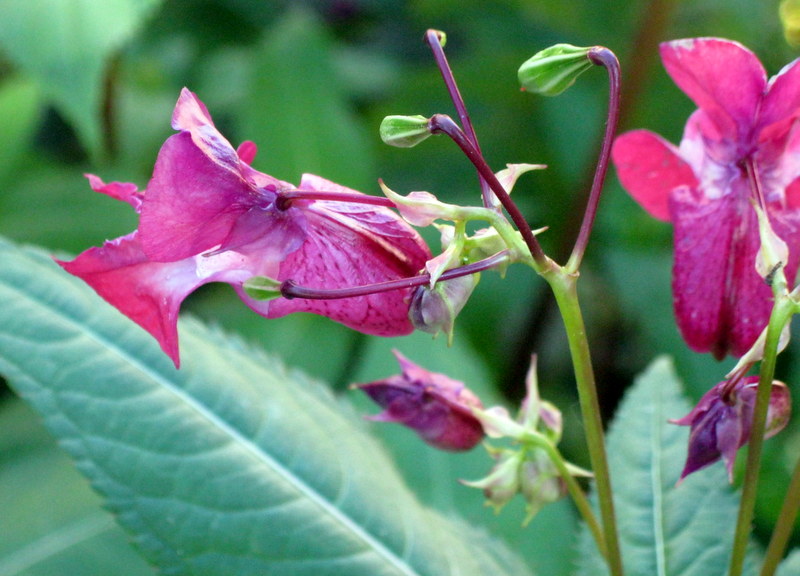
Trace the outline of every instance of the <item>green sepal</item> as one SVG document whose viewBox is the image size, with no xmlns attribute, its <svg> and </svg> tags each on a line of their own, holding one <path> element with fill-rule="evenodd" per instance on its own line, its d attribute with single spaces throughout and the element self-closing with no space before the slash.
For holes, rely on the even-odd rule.
<svg viewBox="0 0 800 576">
<path fill-rule="evenodd" d="M 414 146 L 431 136 L 428 123 L 429 119 L 419 115 L 410 116 L 395 115 L 385 117 L 382 122 L 379 130 L 381 138 L 386 144 L 397 147 L 404 148 L 409 148 Z"/>
<path fill-rule="evenodd" d="M 253 276 L 244 282 L 242 286 L 247 295 L 257 301 L 265 301 L 277 298 L 283 296 L 280 289 L 282 282 L 268 277 L 260 276 Z"/>
<path fill-rule="evenodd" d="M 592 63 L 587 56 L 591 48 L 574 46 L 567 44 L 557 44 L 539 52 L 522 64 L 518 72 L 518 77 L 523 90 L 549 96 L 556 96 L 563 92 L 572 85 L 580 74 L 592 67 Z"/>
</svg>

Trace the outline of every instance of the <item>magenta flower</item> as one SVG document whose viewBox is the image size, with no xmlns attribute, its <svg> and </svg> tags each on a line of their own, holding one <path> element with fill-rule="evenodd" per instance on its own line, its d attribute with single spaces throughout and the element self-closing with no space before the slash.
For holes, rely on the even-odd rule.
<svg viewBox="0 0 800 576">
<path fill-rule="evenodd" d="M 737 450 L 748 442 L 752 423 L 759 377 L 753 376 L 718 383 L 705 394 L 691 412 L 682 418 L 670 422 L 680 425 L 691 426 L 687 459 L 680 479 L 717 461 L 722 458 L 731 479 Z M 764 437 L 769 438 L 783 429 L 788 422 L 791 410 L 791 401 L 788 387 L 780 381 L 773 381 L 771 389 L 767 421 Z"/>
<path fill-rule="evenodd" d="M 482 408 L 482 403 L 465 385 L 442 374 L 431 372 L 411 362 L 397 351 L 393 351 L 400 365 L 402 373 L 382 380 L 354 386 L 363 391 L 385 411 L 369 418 L 378 421 L 398 423 L 412 429 L 427 443 L 442 450 L 455 451 L 469 450 L 482 440 L 484 433 L 482 423 L 473 415 L 472 408 Z"/>
<path fill-rule="evenodd" d="M 417 275 L 432 255 L 419 235 L 395 213 L 386 207 L 358 203 L 366 196 L 313 175 L 303 174 L 299 188 L 257 171 L 250 166 L 257 150 L 249 141 L 237 150 L 217 131 L 205 106 L 187 89 L 182 90 L 171 123 L 179 133 L 167 139 L 161 149 L 147 190 L 139 192 L 134 184 L 116 183 L 104 184 L 98 177 L 88 176 L 93 189 L 131 204 L 140 216 L 139 228 L 133 233 L 88 250 L 70 262 L 59 262 L 67 271 L 85 280 L 105 299 L 153 335 L 174 362 L 179 365 L 177 320 L 180 304 L 189 293 L 207 282 L 229 282 L 248 306 L 270 319 L 301 311 L 323 315 L 363 333 L 386 336 L 406 334 L 414 330 L 408 317 L 410 289 L 404 289 L 339 300 L 276 299 L 258 302 L 247 295 L 241 285 L 252 276 L 263 276 L 315 288 L 338 289 Z"/>
<path fill-rule="evenodd" d="M 760 243 L 755 204 L 763 207 L 776 234 L 790 247 L 785 269 L 787 280 L 792 283 L 797 272 L 800 253 L 800 136 L 797 119 L 800 114 L 800 67 L 796 60 L 770 80 L 755 55 L 736 42 L 712 38 L 672 41 L 661 45 L 661 56 L 666 70 L 677 84 L 699 107 L 688 120 L 679 148 L 651 132 L 640 130 L 621 135 L 614 144 L 613 157 L 622 186 L 655 218 L 673 222 L 675 247 L 673 277 L 674 306 L 678 325 L 688 345 L 698 352 L 711 352 L 719 359 L 730 353 L 739 357 L 749 349 L 767 323 L 772 304 L 772 293 L 754 267 Z"/>
</svg>

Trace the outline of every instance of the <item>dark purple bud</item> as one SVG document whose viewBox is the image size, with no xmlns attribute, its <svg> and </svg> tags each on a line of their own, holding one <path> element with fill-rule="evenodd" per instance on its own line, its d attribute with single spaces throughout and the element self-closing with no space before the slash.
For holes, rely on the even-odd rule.
<svg viewBox="0 0 800 576">
<path fill-rule="evenodd" d="M 411 362 L 398 352 L 393 351 L 401 366 L 402 374 L 366 384 L 355 385 L 385 410 L 379 414 L 371 417 L 370 420 L 399 423 L 414 430 L 425 442 L 439 449 L 451 451 L 463 451 L 471 449 L 481 441 L 484 435 L 482 424 L 472 413 L 472 408 L 482 408 L 481 402 L 465 385 L 442 374 L 430 372 Z"/>
<path fill-rule="evenodd" d="M 690 474 L 715 462 L 721 458 L 725 464 L 730 480 L 737 451 L 748 442 L 752 424 L 758 381 L 757 375 L 720 382 L 705 394 L 691 412 L 681 419 L 671 421 L 672 423 L 691 427 L 686 465 L 681 475 L 681 480 Z M 770 399 L 765 434 L 765 438 L 771 437 L 784 428 L 789 419 L 791 411 L 791 401 L 788 387 L 780 381 L 773 381 L 770 393 Z"/>
</svg>

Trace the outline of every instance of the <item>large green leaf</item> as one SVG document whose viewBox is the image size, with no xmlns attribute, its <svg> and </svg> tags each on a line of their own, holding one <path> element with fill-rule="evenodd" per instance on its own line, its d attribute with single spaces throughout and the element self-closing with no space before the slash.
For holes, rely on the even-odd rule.
<svg viewBox="0 0 800 576">
<path fill-rule="evenodd" d="M 800 550 L 794 549 L 784 560 L 777 571 L 777 576 L 794 576 L 800 573 Z"/>
<path fill-rule="evenodd" d="M 37 409 L 147 557 L 167 574 L 222 575 L 272 574 L 359 575 L 526 574 L 525 566 L 490 536 L 420 505 L 400 480 L 392 464 L 361 426 L 359 417 L 329 394 L 326 388 L 191 320 L 181 326 L 183 368 L 177 372 L 148 335 L 101 301 L 80 282 L 62 273 L 44 254 L 1 243 L 0 254 L 0 369 L 22 396 Z M 309 353 L 323 342 L 308 342 Z"/>
<path fill-rule="evenodd" d="M 3 0 L 0 4 L 2 19 L 0 26 L 0 46 L 21 68 L 39 83 L 42 89 L 74 124 L 88 148 L 97 153 L 101 146 L 100 121 L 103 73 L 108 57 L 132 35 L 144 19 L 160 1 L 156 0 L 107 0 L 100 2 L 93 0 Z"/>
<path fill-rule="evenodd" d="M 624 565 L 627 574 L 655 576 L 713 576 L 726 574 L 738 509 L 738 495 L 730 488 L 724 467 L 719 463 L 694 474 L 677 485 L 686 455 L 687 428 L 669 424 L 668 419 L 681 417 L 690 410 L 689 404 L 681 395 L 681 390 L 671 362 L 662 358 L 653 363 L 625 396 L 608 436 L 608 449 Z M 591 576 L 608 573 L 588 533 L 584 531 L 581 537 L 581 551 L 577 574 Z"/>
<path fill-rule="evenodd" d="M 110 515 L 99 507 L 99 498 L 90 489 L 85 479 L 75 470 L 74 465 L 37 421 L 34 412 L 17 399 L 0 404 L 0 535 L 0 574 L 7 576 L 100 576 L 110 574 L 117 576 L 152 576 L 154 572 L 129 544 L 125 535 Z"/>
</svg>

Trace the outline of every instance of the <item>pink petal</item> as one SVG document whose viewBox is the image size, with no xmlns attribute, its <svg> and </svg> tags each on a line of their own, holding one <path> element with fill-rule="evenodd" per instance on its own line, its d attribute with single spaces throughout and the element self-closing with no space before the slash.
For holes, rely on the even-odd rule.
<svg viewBox="0 0 800 576">
<path fill-rule="evenodd" d="M 239 174 L 231 171 L 230 167 L 216 162 L 195 145 L 189 133 L 180 133 L 169 138 L 160 151 L 141 211 L 140 231 L 142 247 L 150 259 L 157 261 L 173 261 L 193 256 L 221 245 L 229 236 L 239 217 L 251 210 L 258 211 L 268 207 L 275 195 L 256 189 Z"/>
<path fill-rule="evenodd" d="M 777 122 L 790 121 L 800 116 L 800 60 L 796 60 L 786 66 L 775 76 L 770 79 L 767 92 L 762 101 L 758 121 L 758 129 L 762 130 Z"/>
<path fill-rule="evenodd" d="M 129 204 L 139 213 L 144 193 L 138 191 L 138 187 L 132 183 L 111 182 L 107 184 L 100 178 L 92 174 L 84 174 L 89 181 L 92 190 L 105 194 L 116 199 Z"/>
<path fill-rule="evenodd" d="M 677 148 L 656 134 L 645 130 L 637 130 L 621 135 L 615 140 L 612 151 L 612 158 L 616 168 L 618 177 L 623 187 L 643 208 L 655 218 L 666 221 L 670 220 L 668 203 L 671 191 L 679 186 L 695 187 L 697 182 L 690 166 L 680 157 Z"/>
<path fill-rule="evenodd" d="M 750 132 L 767 82 L 766 73 L 755 55 L 739 43 L 717 38 L 700 38 L 673 41 L 661 44 L 660 51 L 665 68 L 677 85 L 702 109 L 709 115 L 717 129 L 719 139 L 727 138 L 736 141 L 743 142 L 750 138 Z"/>
<path fill-rule="evenodd" d="M 342 202 L 295 202 L 308 219 L 307 236 L 301 248 L 291 253 L 281 265 L 279 280 L 291 279 L 303 286 L 327 289 L 353 287 L 417 275 L 431 256 L 429 250 L 417 233 L 394 212 L 387 208 Z M 413 328 L 408 317 L 410 289 L 403 289 L 361 297 L 332 300 L 279 299 L 269 302 L 255 302 L 243 295 L 243 299 L 257 311 L 271 318 L 302 311 L 323 315 L 363 333 L 386 336 L 410 333 Z M 356 193 L 356 192 L 315 176 L 305 175 L 300 188 Z"/>
<path fill-rule="evenodd" d="M 687 188 L 678 188 L 672 198 L 671 210 L 674 227 L 674 246 L 673 291 L 675 313 L 679 328 L 689 347 L 698 352 L 712 351 L 718 358 L 724 356 L 730 346 L 728 335 L 731 321 L 728 305 L 727 287 L 730 271 L 730 258 L 735 223 L 737 198 L 732 195 L 710 200 L 695 190 Z"/>
<path fill-rule="evenodd" d="M 177 327 L 178 311 L 183 298 L 203 282 L 196 277 L 194 261 L 188 260 L 171 263 L 152 263 L 144 255 L 135 232 L 130 235 L 107 242 L 101 247 L 90 248 L 70 262 L 57 261 L 66 271 L 84 280 L 104 299 L 142 327 L 156 339 L 165 353 L 179 366 L 179 356 Z"/>
</svg>

